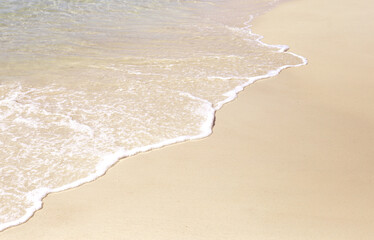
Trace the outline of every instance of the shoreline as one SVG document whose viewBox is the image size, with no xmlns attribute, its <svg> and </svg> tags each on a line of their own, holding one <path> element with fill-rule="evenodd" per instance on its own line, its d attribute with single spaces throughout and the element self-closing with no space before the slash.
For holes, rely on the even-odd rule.
<svg viewBox="0 0 374 240">
<path fill-rule="evenodd" d="M 341 239 L 370 239 L 374 234 L 372 230 L 374 193 L 369 186 L 373 179 L 374 164 L 369 161 L 374 155 L 372 149 L 374 112 L 370 110 L 370 94 L 370 68 L 361 70 L 362 79 L 356 80 L 352 93 L 352 86 L 340 86 L 332 69 L 342 69 L 338 79 L 347 80 L 340 84 L 349 83 L 347 76 L 356 76 L 356 70 L 341 67 L 346 65 L 345 59 L 335 57 L 337 49 L 346 46 L 349 56 L 362 56 L 351 46 L 352 42 L 342 39 L 336 50 L 332 44 L 339 41 L 334 39 L 335 35 L 344 35 L 344 28 L 338 29 L 332 34 L 325 36 L 328 32 L 326 25 L 320 26 L 326 19 L 335 26 L 344 12 L 329 16 L 312 12 L 321 4 L 329 9 L 340 2 L 325 3 L 319 0 L 312 4 L 305 0 L 285 2 L 253 21 L 252 32 L 265 36 L 264 43 L 285 43 L 291 46 L 291 51 L 308 58 L 311 66 L 287 69 L 279 75 L 252 85 L 239 94 L 238 98 L 218 111 L 216 124 L 210 137 L 203 139 L 173 145 L 141 154 L 122 160 L 103 177 L 77 188 L 50 195 L 44 199 L 44 208 L 26 223 L 0 233 L 4 239 L 121 239 L 126 236 L 135 239 L 247 239 L 251 237 L 266 239 L 273 237 L 280 239 L 295 239 L 306 234 L 310 239 L 329 239 L 333 237 Z M 316 39 L 313 34 L 322 34 L 328 44 L 313 43 Z M 372 36 L 371 32 L 362 47 L 372 52 L 373 48 L 369 45 Z M 326 56 L 337 61 L 325 67 Z M 342 1 L 341 8 L 349 5 L 348 1 Z M 308 16 L 299 16 L 302 11 L 307 12 Z M 372 60 L 369 53 L 363 60 Z M 295 21 L 296 17 L 301 17 L 300 23 Z M 301 29 L 306 36 L 300 36 Z M 292 22 L 297 26 L 292 30 Z M 362 23 L 358 21 L 350 24 Z"/>
<path fill-rule="evenodd" d="M 201 132 L 199 135 L 189 136 L 181 136 L 177 138 L 171 139 L 151 145 L 145 146 L 128 151 L 120 150 L 112 154 L 105 157 L 103 161 L 96 166 L 96 172 L 86 177 L 66 185 L 52 189 L 43 188 L 37 189 L 29 193 L 28 197 L 33 200 L 34 204 L 30 208 L 26 209 L 26 214 L 22 217 L 12 222 L 8 222 L 2 226 L 0 226 L 0 232 L 4 231 L 9 228 L 16 227 L 27 222 L 38 211 L 42 209 L 44 199 L 49 195 L 53 193 L 58 193 L 75 188 L 79 187 L 87 183 L 92 182 L 106 174 L 106 172 L 120 161 L 133 156 L 139 154 L 176 144 L 183 143 L 188 141 L 199 140 L 209 137 L 212 133 L 216 112 L 222 108 L 226 104 L 236 99 L 239 93 L 240 93 L 248 86 L 260 80 L 267 79 L 275 76 L 287 68 L 298 67 L 303 66 L 307 64 L 307 59 L 304 57 L 291 52 L 287 53 L 300 59 L 302 63 L 291 65 L 284 65 L 263 75 L 248 77 L 246 82 L 223 94 L 227 98 L 212 106 L 207 112 L 207 114 L 210 110 L 210 117 L 201 127 Z M 251 26 L 249 23 L 253 20 L 252 18 L 249 22 L 244 24 L 245 25 L 244 29 L 249 32 L 252 36 L 257 37 L 256 41 L 261 45 L 277 49 L 277 52 L 283 53 L 288 51 L 288 46 L 284 45 L 273 45 L 267 44 L 261 41 L 263 37 L 257 34 L 253 34 L 250 28 Z M 208 104 L 212 104 L 204 99 L 200 99 Z M 192 99 L 197 97 L 191 96 Z"/>
</svg>

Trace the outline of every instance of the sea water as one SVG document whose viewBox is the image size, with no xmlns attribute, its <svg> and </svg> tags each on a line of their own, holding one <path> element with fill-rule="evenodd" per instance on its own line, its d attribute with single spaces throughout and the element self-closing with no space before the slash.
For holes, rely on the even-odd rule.
<svg viewBox="0 0 374 240">
<path fill-rule="evenodd" d="M 294 54 L 286 52 L 286 46 L 269 45 L 262 43 L 259 36 L 250 32 L 250 22 L 254 17 L 272 7 L 278 1 L 270 0 L 184 0 L 1 0 L 0 5 L 0 220 L 0 230 L 26 221 L 42 204 L 41 200 L 46 194 L 77 186 L 103 175 L 108 168 L 121 158 L 169 144 L 208 136 L 212 130 L 215 112 L 225 103 L 235 98 L 237 93 L 255 80 L 275 75 L 285 68 L 305 64 L 305 59 Z"/>
</svg>

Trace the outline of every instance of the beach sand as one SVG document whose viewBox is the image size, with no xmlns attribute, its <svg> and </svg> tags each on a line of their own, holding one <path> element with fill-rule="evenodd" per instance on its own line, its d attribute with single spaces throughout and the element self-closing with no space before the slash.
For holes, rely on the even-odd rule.
<svg viewBox="0 0 374 240">
<path fill-rule="evenodd" d="M 242 239 L 313 240 L 374 239 L 374 80 L 373 1 L 367 0 L 353 2 L 346 0 L 296 0 L 284 3 L 254 21 L 254 32 L 265 36 L 264 42 L 274 44 L 289 44 L 292 51 L 308 58 L 308 66 L 288 69 L 275 77 L 257 82 L 240 94 L 238 99 L 226 105 L 218 113 L 213 135 L 205 139 L 174 145 L 135 156 L 121 161 L 108 171 L 104 177 L 75 189 L 49 195 L 44 201 L 44 208 L 26 223 L 0 233 L 0 239 L 92 239 L 129 239 L 133 240 L 182 239 Z"/>
</svg>

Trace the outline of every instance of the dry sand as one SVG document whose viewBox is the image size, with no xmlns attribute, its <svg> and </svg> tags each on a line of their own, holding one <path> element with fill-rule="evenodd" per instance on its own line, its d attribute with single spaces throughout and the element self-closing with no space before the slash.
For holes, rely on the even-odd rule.
<svg viewBox="0 0 374 240">
<path fill-rule="evenodd" d="M 205 139 L 176 145 L 153 151 L 123 160 L 98 180 L 75 189 L 48 196 L 45 200 L 44 208 L 26 223 L 0 233 L 0 239 L 91 239 L 129 239 L 133 240 L 182 239 L 238 239 L 315 240 L 374 239 L 374 79 L 373 63 L 374 5 L 372 0 L 351 1 L 345 0 L 297 0 L 285 3 L 254 21 L 254 32 L 264 35 L 267 43 L 290 44 L 292 51 L 307 57 L 310 63 L 306 66 L 286 70 L 276 77 L 258 82 L 245 90 L 236 101 L 226 105 L 218 113 L 213 135 Z"/>
</svg>

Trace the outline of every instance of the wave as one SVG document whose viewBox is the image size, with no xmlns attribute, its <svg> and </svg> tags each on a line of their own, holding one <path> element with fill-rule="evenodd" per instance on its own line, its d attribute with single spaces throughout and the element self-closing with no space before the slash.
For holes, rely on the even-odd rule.
<svg viewBox="0 0 374 240">
<path fill-rule="evenodd" d="M 0 168 L 1 184 L 0 231 L 27 221 L 42 205 L 42 200 L 47 194 L 73 188 L 102 176 L 112 166 L 121 159 L 142 152 L 184 141 L 203 138 L 211 134 L 216 112 L 226 103 L 235 99 L 238 93 L 255 81 L 277 75 L 285 68 L 306 65 L 307 59 L 287 51 L 289 47 L 282 45 L 270 45 L 262 42 L 260 36 L 251 32 L 250 25 L 253 17 L 241 27 L 235 27 L 212 21 L 191 11 L 193 3 L 187 3 L 192 5 L 175 5 L 168 17 L 161 11 L 152 11 L 154 23 L 142 14 L 133 14 L 141 23 L 141 30 L 133 28 L 135 22 L 126 23 L 124 27 L 98 28 L 80 34 L 81 29 L 75 27 L 76 33 L 69 32 L 74 41 L 64 45 L 65 37 L 60 38 L 53 33 L 56 42 L 47 44 L 46 50 L 37 55 L 40 45 L 26 47 L 21 43 L 16 47 L 7 45 L 6 51 L 12 60 L 0 72 L 0 108 L 2 112 L 0 119 L 0 143 L 3 147 L 0 151 L 2 162 Z M 179 19 L 174 13 L 182 13 L 183 18 Z M 50 36 L 50 30 L 40 32 Z M 170 22 L 170 18 L 177 18 L 175 23 Z M 5 56 L 0 57 L 0 61 L 6 60 Z"/>
</svg>

